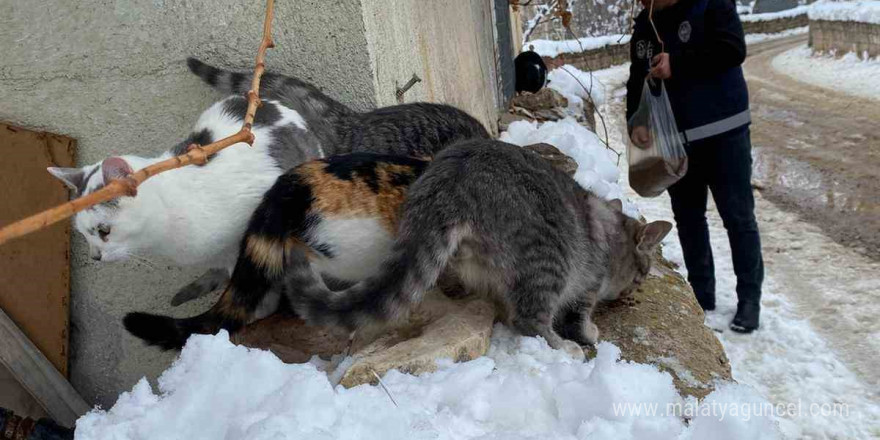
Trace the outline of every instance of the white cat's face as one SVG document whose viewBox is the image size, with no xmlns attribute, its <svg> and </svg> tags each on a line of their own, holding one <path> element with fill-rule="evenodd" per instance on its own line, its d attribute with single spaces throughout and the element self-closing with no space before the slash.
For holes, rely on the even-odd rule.
<svg viewBox="0 0 880 440">
<path fill-rule="evenodd" d="M 143 201 L 128 197 L 120 197 L 110 201 L 99 204 L 77 213 L 74 219 L 74 227 L 86 240 L 89 246 L 89 256 L 96 261 L 117 261 L 124 260 L 138 253 L 148 244 L 142 242 L 149 235 L 144 233 L 144 216 L 138 215 L 139 207 Z M 112 179 L 126 176 L 132 172 L 131 167 L 125 159 L 118 157 L 111 157 L 99 163 L 79 168 L 49 168 L 48 171 L 75 191 L 77 197 L 87 195 L 104 187 L 106 182 Z"/>
</svg>

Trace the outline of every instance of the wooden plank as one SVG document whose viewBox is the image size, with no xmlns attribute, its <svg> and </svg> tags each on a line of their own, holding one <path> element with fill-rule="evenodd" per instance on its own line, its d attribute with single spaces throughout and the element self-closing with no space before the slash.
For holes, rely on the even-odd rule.
<svg viewBox="0 0 880 440">
<path fill-rule="evenodd" d="M 0 362 L 0 408 L 5 408 L 14 412 L 16 415 L 28 417 L 38 420 L 39 418 L 48 417 L 48 415 L 40 403 L 27 391 L 4 365 Z"/>
<path fill-rule="evenodd" d="M 77 418 L 87 412 L 90 407 L 51 363 L 23 333 L 9 317 L 6 313 L 0 310 L 0 361 L 29 393 L 37 400 L 54 420 L 60 424 L 69 427 L 73 427 Z"/>
<path fill-rule="evenodd" d="M 0 246 L 0 306 L 46 356 L 61 374 L 67 376 L 68 360 L 69 298 L 70 282 L 69 253 L 70 228 L 69 222 L 64 222 Z M 63 136 L 33 131 L 0 123 L 0 214 L 1 226 L 68 200 L 68 189 L 45 170 L 48 166 L 73 167 L 76 141 Z"/>
</svg>

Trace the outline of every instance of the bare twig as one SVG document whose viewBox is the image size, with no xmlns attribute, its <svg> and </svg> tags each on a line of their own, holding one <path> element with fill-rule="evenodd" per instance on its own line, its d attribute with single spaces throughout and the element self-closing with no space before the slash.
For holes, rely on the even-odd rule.
<svg viewBox="0 0 880 440">
<path fill-rule="evenodd" d="M 603 142 L 606 148 L 613 152 L 617 155 L 618 163 L 619 164 L 621 153 L 611 147 L 606 124 L 604 117 L 601 111 L 594 101 L 592 96 L 593 76 L 592 70 L 588 70 L 590 77 L 590 87 L 588 88 L 573 74 L 566 69 L 562 68 L 565 72 L 574 78 L 578 83 L 587 93 L 587 99 L 599 117 L 602 124 L 605 138 Z M 585 53 L 585 49 L 576 34 L 571 29 L 568 25 L 564 27 L 574 38 L 581 50 L 581 54 Z"/>
<path fill-rule="evenodd" d="M 531 35 L 539 25 L 549 21 L 553 21 L 559 18 L 557 15 L 547 15 L 556 10 L 558 2 L 558 0 L 553 0 L 548 3 L 541 5 L 537 5 L 536 15 L 527 21 L 522 41 L 524 46 L 526 44 Z"/>
<path fill-rule="evenodd" d="M 262 39 L 256 58 L 256 64 L 251 89 L 247 92 L 248 106 L 242 128 L 236 134 L 204 146 L 191 145 L 186 154 L 167 159 L 144 168 L 123 178 L 113 180 L 100 190 L 6 226 L 0 229 L 0 244 L 43 228 L 66 219 L 83 210 L 100 203 L 122 196 L 136 196 L 138 186 L 151 177 L 160 173 L 192 164 L 205 164 L 208 157 L 232 145 L 242 142 L 252 145 L 254 141 L 254 136 L 251 130 L 256 112 L 260 104 L 259 93 L 260 82 L 265 68 L 264 62 L 266 50 L 274 46 L 271 36 L 271 24 L 274 13 L 274 0 L 267 0 Z"/>
<path fill-rule="evenodd" d="M 386 393 L 392 402 L 395 406 L 395 407 L 399 407 L 398 403 L 396 401 L 390 391 L 386 386 L 378 374 L 372 369 L 370 369 L 370 371 L 377 380 L 379 384 L 383 389 Z"/>
</svg>

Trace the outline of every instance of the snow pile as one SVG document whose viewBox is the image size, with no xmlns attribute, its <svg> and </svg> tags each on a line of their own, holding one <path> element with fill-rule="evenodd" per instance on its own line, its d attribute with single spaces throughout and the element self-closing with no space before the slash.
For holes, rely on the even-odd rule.
<svg viewBox="0 0 880 440">
<path fill-rule="evenodd" d="M 809 20 L 844 21 L 859 22 L 875 24 L 880 24 L 880 1 L 873 1 L 837 2 L 822 2 L 814 3 L 809 9 Z"/>
<path fill-rule="evenodd" d="M 605 147 L 597 135 L 578 123 L 574 118 L 569 117 L 559 121 L 550 121 L 540 124 L 528 121 L 518 121 L 511 123 L 507 131 L 502 134 L 499 140 L 521 146 L 544 142 L 554 146 L 577 162 L 579 166 L 574 178 L 582 187 L 607 200 L 622 199 L 625 214 L 635 218 L 639 216 L 637 208 L 623 197 L 623 191 L 618 183 L 620 173 L 617 167 L 617 155 Z"/>
<path fill-rule="evenodd" d="M 788 37 L 790 36 L 807 34 L 809 30 L 809 25 L 801 27 L 790 29 L 776 33 L 756 33 L 746 34 L 745 37 L 746 44 L 752 44 L 765 41 Z"/>
<path fill-rule="evenodd" d="M 880 83 L 877 79 L 880 75 L 880 58 L 869 60 L 863 60 L 853 53 L 847 53 L 841 58 L 834 58 L 834 54 L 824 55 L 814 55 L 808 46 L 804 45 L 782 53 L 773 59 L 772 64 L 773 69 L 800 81 L 822 87 L 838 90 L 851 95 L 868 98 L 880 99 Z"/>
<path fill-rule="evenodd" d="M 110 411 L 95 409 L 77 421 L 76 438 L 80 440 L 180 438 L 191 439 L 510 439 L 593 439 L 616 438 L 639 439 L 739 439 L 778 438 L 771 418 L 750 413 L 750 405 L 763 402 L 746 386 L 725 383 L 700 404 L 677 395 L 670 375 L 652 366 L 619 360 L 620 350 L 608 343 L 599 344 L 597 358 L 587 363 L 573 361 L 565 352 L 553 350 L 541 339 L 516 336 L 501 326 L 496 326 L 488 355 L 466 363 L 446 363 L 436 372 L 416 377 L 392 371 L 382 380 L 399 406 L 395 405 L 380 387 L 364 385 L 349 389 L 331 387 L 326 375 L 311 364 L 284 364 L 269 352 L 232 345 L 224 331 L 215 336 L 193 335 L 178 359 L 158 380 L 159 393 L 155 393 L 144 378 L 128 393 L 123 393 Z M 693 418 L 687 427 L 681 413 Z"/>
<path fill-rule="evenodd" d="M 807 14 L 810 7 L 808 6 L 798 6 L 790 9 L 768 13 L 750 14 L 740 15 L 740 20 L 743 22 L 756 22 L 769 21 L 784 18 L 790 18 L 805 14 Z"/>
<path fill-rule="evenodd" d="M 586 37 L 575 40 L 533 40 L 525 43 L 524 47 L 532 46 L 534 51 L 543 56 L 552 58 L 564 53 L 579 53 L 583 51 L 597 49 L 609 46 L 628 43 L 630 39 L 630 35 L 624 35 L 616 34 L 614 35 L 606 35 L 594 37 Z"/>
<path fill-rule="evenodd" d="M 552 70 L 548 75 L 549 82 L 548 87 L 558 92 L 568 100 L 569 104 L 569 109 L 579 114 L 583 113 L 583 100 L 590 96 L 597 108 L 604 104 L 604 87 L 592 76 L 590 72 L 584 72 L 573 66 L 568 64 Z"/>
<path fill-rule="evenodd" d="M 810 322 L 817 307 L 800 302 L 804 291 L 814 291 L 819 295 L 852 300 L 854 290 L 871 291 L 876 282 L 874 265 L 858 264 L 832 249 L 839 247 L 814 226 L 803 223 L 796 215 L 782 212 L 756 195 L 757 213 L 765 251 L 764 256 L 767 269 L 762 300 L 761 329 L 750 335 L 736 334 L 727 328 L 736 310 L 735 278 L 727 233 L 711 199 L 707 215 L 717 275 L 717 310 L 707 313 L 707 326 L 714 329 L 729 358 L 733 374 L 738 383 L 751 386 L 775 406 L 775 419 L 784 436 L 794 439 L 855 439 L 876 438 L 880 430 L 880 411 L 876 386 L 861 380 L 841 359 L 833 340 L 827 340 Z M 622 82 L 628 75 L 628 65 L 623 65 L 593 73 L 611 88 L 605 90 L 610 99 L 603 110 L 610 115 L 622 115 L 625 96 Z M 627 190 L 645 216 L 651 219 L 673 219 L 668 193 L 646 200 Z M 680 266 L 679 272 L 686 273 L 679 241 L 675 229 L 663 240 L 663 255 Z M 607 118 L 612 146 L 625 142 L 624 119 L 619 116 Z M 743 396 L 731 396 L 729 401 L 742 402 L 749 400 Z M 871 362 L 870 346 L 860 356 Z M 719 387 L 710 398 L 716 399 L 725 390 Z M 622 179 L 626 179 L 626 159 L 622 163 Z M 718 435 L 718 438 L 749 438 Z M 710 405 L 708 397 L 702 404 Z"/>
</svg>

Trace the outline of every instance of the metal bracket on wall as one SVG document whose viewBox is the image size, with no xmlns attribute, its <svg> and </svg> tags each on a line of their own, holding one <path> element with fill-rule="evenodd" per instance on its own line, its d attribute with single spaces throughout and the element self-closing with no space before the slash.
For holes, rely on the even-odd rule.
<svg viewBox="0 0 880 440">
<path fill-rule="evenodd" d="M 404 94 L 417 83 L 423 81 L 414 73 L 411 79 L 405 84 L 402 87 L 398 87 L 396 91 L 396 95 L 398 103 L 403 103 Z"/>
</svg>

